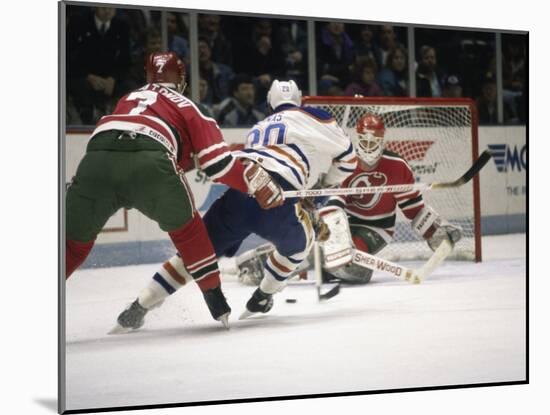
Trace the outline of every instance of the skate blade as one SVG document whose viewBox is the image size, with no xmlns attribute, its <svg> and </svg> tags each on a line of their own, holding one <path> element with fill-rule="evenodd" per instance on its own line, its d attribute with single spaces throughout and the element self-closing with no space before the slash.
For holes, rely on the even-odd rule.
<svg viewBox="0 0 550 415">
<path fill-rule="evenodd" d="M 248 318 L 258 313 L 255 312 L 252 312 L 247 309 L 239 316 L 239 320 L 243 320 Z"/>
<path fill-rule="evenodd" d="M 230 329 L 229 322 L 228 317 L 229 319 L 230 312 L 228 312 L 218 317 L 217 320 L 221 322 L 226 329 L 228 330 Z"/>
<path fill-rule="evenodd" d="M 117 325 L 107 333 L 110 335 L 126 334 L 133 330 L 132 329 L 123 327 L 119 324 L 117 322 Z"/>
</svg>

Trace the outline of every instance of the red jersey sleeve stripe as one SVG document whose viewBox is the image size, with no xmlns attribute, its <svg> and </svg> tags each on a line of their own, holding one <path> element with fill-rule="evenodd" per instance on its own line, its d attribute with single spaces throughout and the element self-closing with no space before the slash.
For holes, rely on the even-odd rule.
<svg viewBox="0 0 550 415">
<path fill-rule="evenodd" d="M 199 159 L 208 155 L 208 154 L 221 149 L 224 151 L 229 149 L 228 145 L 224 142 L 220 142 L 220 143 L 215 144 L 203 149 L 199 151 L 197 155 Z"/>
<path fill-rule="evenodd" d="M 203 168 L 206 168 L 215 163 L 221 159 L 228 156 L 232 155 L 227 146 L 224 146 L 213 150 L 207 153 L 202 156 L 198 156 L 199 165 Z"/>
</svg>

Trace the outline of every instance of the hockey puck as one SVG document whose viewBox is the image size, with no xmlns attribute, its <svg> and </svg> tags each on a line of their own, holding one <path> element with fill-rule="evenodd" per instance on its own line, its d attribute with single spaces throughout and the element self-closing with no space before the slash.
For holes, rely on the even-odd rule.
<svg viewBox="0 0 550 415">
<path fill-rule="evenodd" d="M 292 298 L 288 298 L 284 301 L 286 301 L 286 303 L 296 303 L 297 301 L 296 299 Z"/>
</svg>

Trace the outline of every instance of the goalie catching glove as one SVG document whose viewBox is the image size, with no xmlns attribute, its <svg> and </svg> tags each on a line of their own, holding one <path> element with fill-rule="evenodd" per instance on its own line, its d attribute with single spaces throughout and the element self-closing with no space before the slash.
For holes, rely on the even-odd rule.
<svg viewBox="0 0 550 415">
<path fill-rule="evenodd" d="M 248 193 L 254 196 L 260 206 L 264 209 L 270 209 L 282 205 L 284 201 L 282 190 L 280 186 L 274 181 L 267 171 L 263 169 L 260 165 L 250 161 L 246 166 L 244 172 L 244 178 L 248 188 Z"/>
<path fill-rule="evenodd" d="M 438 213 L 434 211 L 431 207 L 425 206 L 416 216 L 412 221 L 411 225 L 417 234 L 426 240 L 431 250 L 434 251 L 439 247 L 444 240 L 448 240 L 452 246 L 462 238 L 462 229 L 458 226 L 452 224 L 442 219 Z"/>
</svg>

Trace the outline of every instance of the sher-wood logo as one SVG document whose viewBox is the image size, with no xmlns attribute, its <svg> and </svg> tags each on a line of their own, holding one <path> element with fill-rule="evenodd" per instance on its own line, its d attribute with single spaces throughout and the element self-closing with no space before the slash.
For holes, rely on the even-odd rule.
<svg viewBox="0 0 550 415">
<path fill-rule="evenodd" d="M 414 140 L 409 140 L 397 141 L 393 140 L 386 142 L 385 147 L 388 150 L 397 153 L 407 161 L 416 176 L 419 176 L 436 173 L 439 162 L 435 161 L 432 163 L 422 163 L 425 158 L 427 153 L 434 143 L 434 140 L 424 140 L 420 141 Z"/>
<path fill-rule="evenodd" d="M 397 265 L 389 263 L 380 258 L 371 257 L 361 253 L 356 252 L 353 259 L 353 263 L 364 264 L 368 268 L 375 267 L 379 270 L 388 272 L 393 274 L 398 277 L 402 275 L 404 269 Z"/>
<path fill-rule="evenodd" d="M 349 182 L 349 187 L 366 187 L 373 186 L 375 187 L 387 185 L 387 177 L 384 173 L 378 172 L 365 172 L 358 175 Z M 363 209 L 369 209 L 375 206 L 384 194 L 380 193 L 370 194 L 354 195 L 350 197 L 353 204 Z"/>
</svg>

